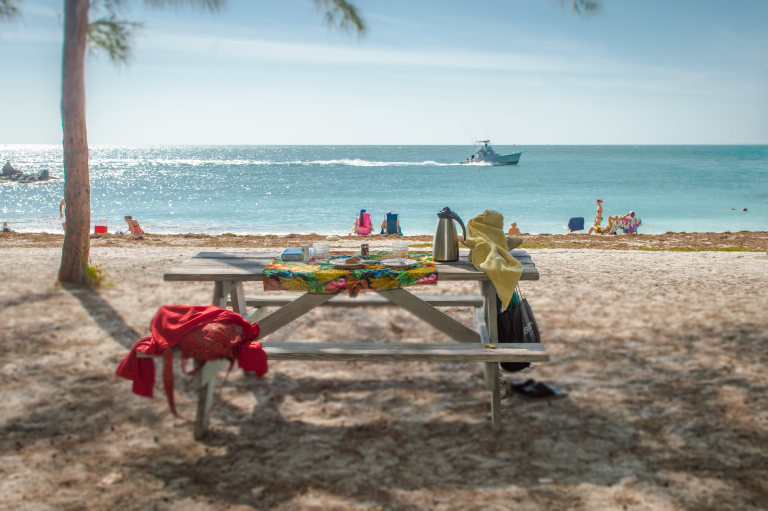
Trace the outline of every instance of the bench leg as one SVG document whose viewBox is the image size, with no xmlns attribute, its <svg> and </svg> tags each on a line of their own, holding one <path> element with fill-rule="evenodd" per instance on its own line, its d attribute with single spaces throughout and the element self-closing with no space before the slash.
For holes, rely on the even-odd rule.
<svg viewBox="0 0 768 511">
<path fill-rule="evenodd" d="M 268 315 L 268 311 L 267 307 L 256 307 L 246 314 L 245 313 L 244 318 L 252 324 L 256 323 Z"/>
<path fill-rule="evenodd" d="M 485 363 L 485 379 L 486 387 L 491 393 L 491 406 L 492 424 L 494 433 L 500 433 L 502 429 L 501 412 L 501 397 L 499 364 L 495 362 L 491 363 Z M 498 339 L 496 293 L 494 285 L 489 280 L 481 283 L 484 300 L 484 316 L 489 336 L 490 343 L 494 345 L 499 343 Z"/>
<path fill-rule="evenodd" d="M 194 430 L 194 439 L 198 440 L 202 439 L 207 430 L 210 415 L 208 413 L 213 405 L 216 379 L 216 374 L 221 367 L 224 361 L 217 360 L 207 362 L 204 368 L 196 375 L 195 386 L 198 390 L 198 400 L 195 425 Z M 201 362 L 195 360 L 195 365 L 199 365 Z"/>
<path fill-rule="evenodd" d="M 195 440 L 201 440 L 207 431 L 209 419 L 209 412 L 213 404 L 216 381 L 215 376 L 224 361 L 213 361 L 207 363 L 195 379 L 195 385 L 198 390 L 198 398 L 194 436 Z M 216 281 L 214 285 L 212 304 L 226 309 L 228 296 L 231 292 L 234 310 L 241 314 L 245 314 L 245 300 L 242 282 L 222 282 Z M 200 361 L 195 361 L 195 366 L 199 365 Z"/>
<path fill-rule="evenodd" d="M 493 388 L 491 390 L 491 407 L 492 425 L 494 433 L 497 434 L 502 431 L 501 400 L 500 378 L 499 367 L 499 363 L 486 363 L 486 374 L 490 374 L 490 376 L 494 382 Z"/>
</svg>

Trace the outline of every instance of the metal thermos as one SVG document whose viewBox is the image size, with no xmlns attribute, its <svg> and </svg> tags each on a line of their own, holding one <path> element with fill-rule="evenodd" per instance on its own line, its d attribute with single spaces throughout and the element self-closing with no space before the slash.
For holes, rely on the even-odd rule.
<svg viewBox="0 0 768 511">
<path fill-rule="evenodd" d="M 458 221 L 462 227 L 463 231 L 464 240 L 466 240 L 466 229 L 460 217 L 446 206 L 444 209 L 437 214 L 438 220 L 435 235 L 433 241 L 433 257 L 435 262 L 453 262 L 459 260 L 459 242 L 454 220 Z"/>
</svg>

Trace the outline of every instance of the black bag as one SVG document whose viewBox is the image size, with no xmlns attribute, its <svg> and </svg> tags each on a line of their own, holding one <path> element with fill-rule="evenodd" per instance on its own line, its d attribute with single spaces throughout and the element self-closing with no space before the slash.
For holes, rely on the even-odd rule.
<svg viewBox="0 0 768 511">
<path fill-rule="evenodd" d="M 541 339 L 538 327 L 532 310 L 526 299 L 522 297 L 518 286 L 518 294 L 521 298 L 519 303 L 498 314 L 497 319 L 498 338 L 500 343 L 540 343 Z M 501 368 L 508 372 L 518 372 L 530 367 L 530 363 L 520 362 L 500 362 Z"/>
</svg>

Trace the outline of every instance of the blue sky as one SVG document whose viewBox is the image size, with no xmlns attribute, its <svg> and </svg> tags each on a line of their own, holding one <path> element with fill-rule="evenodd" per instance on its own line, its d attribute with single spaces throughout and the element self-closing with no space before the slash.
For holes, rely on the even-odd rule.
<svg viewBox="0 0 768 511">
<path fill-rule="evenodd" d="M 129 2 L 128 16 L 146 24 L 136 39 L 132 64 L 117 69 L 103 57 L 89 58 L 87 71 L 89 143 L 99 144 L 466 144 L 472 136 L 492 139 L 498 144 L 768 144 L 768 2 L 761 0 L 712 1 L 604 0 L 601 14 L 586 21 L 559 7 L 555 0 L 387 1 L 357 0 L 370 29 L 363 39 L 327 29 L 309 0 L 255 1 L 231 0 L 223 12 L 213 15 L 189 10 L 147 11 L 139 1 Z M 61 0 L 24 0 L 22 20 L 0 26 L 0 120 L 0 143 L 58 143 L 61 139 L 60 111 Z"/>
</svg>

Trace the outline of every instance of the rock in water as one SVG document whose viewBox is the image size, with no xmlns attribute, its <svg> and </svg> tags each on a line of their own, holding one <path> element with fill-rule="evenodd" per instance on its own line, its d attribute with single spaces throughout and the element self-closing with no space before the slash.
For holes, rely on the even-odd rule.
<svg viewBox="0 0 768 511">
<path fill-rule="evenodd" d="M 2 171 L 2 175 L 9 176 L 13 175 L 17 172 L 13 167 L 10 162 L 11 161 L 7 161 L 5 165 L 3 166 Z"/>
<path fill-rule="evenodd" d="M 43 170 L 38 173 L 36 177 L 38 181 L 46 181 L 50 179 L 50 175 L 48 170 Z"/>
</svg>

